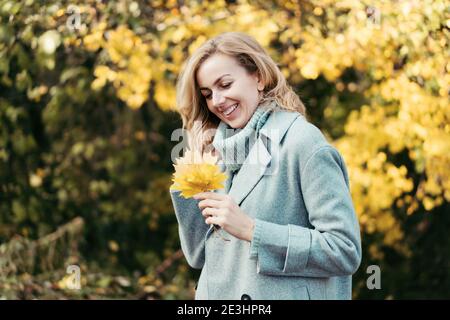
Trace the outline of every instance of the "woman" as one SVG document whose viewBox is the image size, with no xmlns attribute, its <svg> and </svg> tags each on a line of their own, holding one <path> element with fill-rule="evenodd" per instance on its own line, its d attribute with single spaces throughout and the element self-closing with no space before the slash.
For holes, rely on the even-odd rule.
<svg viewBox="0 0 450 320">
<path fill-rule="evenodd" d="M 256 41 L 246 34 L 232 32 L 222 34 L 206 42 L 190 57 L 177 83 L 177 102 L 184 126 L 190 133 L 190 147 L 202 151 L 211 146 L 221 158 L 223 167 L 229 177 L 225 189 L 197 194 L 194 198 L 185 199 L 172 189 L 171 194 L 178 222 L 182 249 L 190 266 L 202 269 L 196 292 L 196 299 L 351 299 L 351 277 L 359 267 L 361 259 L 360 233 L 349 190 L 348 176 L 344 161 L 338 151 L 326 141 L 320 130 L 307 121 L 303 104 L 287 83 L 276 64 Z M 217 233 L 213 225 L 221 227 Z"/>
</svg>

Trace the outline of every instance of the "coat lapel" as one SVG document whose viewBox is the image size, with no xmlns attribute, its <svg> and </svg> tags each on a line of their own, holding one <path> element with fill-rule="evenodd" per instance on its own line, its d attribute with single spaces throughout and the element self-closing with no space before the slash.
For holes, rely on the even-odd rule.
<svg viewBox="0 0 450 320">
<path fill-rule="evenodd" d="M 248 156 L 236 176 L 234 177 L 229 193 L 239 206 L 243 200 L 251 190 L 263 176 L 267 166 L 270 162 L 271 156 L 261 139 L 258 139 L 255 143 L 250 151 Z"/>
</svg>

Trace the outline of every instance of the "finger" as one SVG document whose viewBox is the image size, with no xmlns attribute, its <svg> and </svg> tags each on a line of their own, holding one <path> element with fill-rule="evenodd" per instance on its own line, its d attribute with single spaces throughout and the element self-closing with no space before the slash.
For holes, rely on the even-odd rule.
<svg viewBox="0 0 450 320">
<path fill-rule="evenodd" d="M 221 200 L 225 199 L 225 195 L 212 192 L 201 192 L 203 193 L 199 193 L 193 196 L 193 198 L 198 200 L 199 199 L 206 199 Z"/>
<path fill-rule="evenodd" d="M 218 209 L 208 207 L 208 208 L 203 209 L 202 211 L 202 215 L 206 218 L 207 218 L 211 216 L 216 216 L 221 213 L 217 210 Z"/>
<path fill-rule="evenodd" d="M 221 201 L 210 199 L 207 199 L 200 201 L 198 205 L 200 209 L 206 208 L 207 207 L 220 208 L 221 206 Z"/>
<path fill-rule="evenodd" d="M 219 219 L 221 218 L 214 216 L 212 216 L 205 219 L 205 223 L 209 225 L 216 225 L 222 227 L 222 219 Z"/>
</svg>

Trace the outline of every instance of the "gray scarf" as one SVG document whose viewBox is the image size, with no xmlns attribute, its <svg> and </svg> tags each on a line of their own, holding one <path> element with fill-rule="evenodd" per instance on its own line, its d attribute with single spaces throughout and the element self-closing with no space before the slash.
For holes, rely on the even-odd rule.
<svg viewBox="0 0 450 320">
<path fill-rule="evenodd" d="M 215 149 L 219 152 L 226 167 L 226 168 L 232 172 L 238 171 L 244 162 L 248 155 L 259 134 L 259 130 L 263 127 L 271 113 L 276 109 L 276 101 L 270 101 L 257 107 L 254 113 L 244 128 L 234 129 L 224 122 L 222 120 L 217 129 L 212 143 Z"/>
</svg>

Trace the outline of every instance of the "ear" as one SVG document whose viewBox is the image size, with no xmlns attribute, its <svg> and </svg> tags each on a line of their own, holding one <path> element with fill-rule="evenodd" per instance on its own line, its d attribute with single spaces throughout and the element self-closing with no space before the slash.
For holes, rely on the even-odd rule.
<svg viewBox="0 0 450 320">
<path fill-rule="evenodd" d="M 258 91 L 263 91 L 265 87 L 265 86 L 260 76 L 261 75 L 257 75 L 257 87 Z"/>
</svg>

